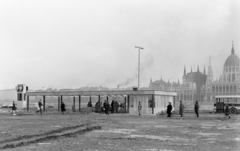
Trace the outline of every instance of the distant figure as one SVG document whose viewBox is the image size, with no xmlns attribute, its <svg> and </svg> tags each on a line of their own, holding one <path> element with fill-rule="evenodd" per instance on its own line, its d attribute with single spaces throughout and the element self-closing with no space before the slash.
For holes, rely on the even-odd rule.
<svg viewBox="0 0 240 151">
<path fill-rule="evenodd" d="M 170 101 L 167 107 L 167 117 L 171 117 L 171 116 L 172 112 L 171 114 L 172 110 L 172 106 Z"/>
<path fill-rule="evenodd" d="M 12 110 L 12 114 L 15 115 L 16 115 L 16 110 L 17 108 L 15 102 L 13 100 Z"/>
<path fill-rule="evenodd" d="M 182 118 L 184 110 L 184 105 L 183 105 L 181 100 L 180 100 L 179 113 L 181 116 Z"/>
<path fill-rule="evenodd" d="M 101 113 L 101 104 L 100 100 L 98 100 L 95 105 L 95 112 Z"/>
<path fill-rule="evenodd" d="M 196 100 L 194 108 L 195 112 L 197 116 L 198 118 L 199 116 L 199 107 L 198 100 Z"/>
<path fill-rule="evenodd" d="M 61 112 L 63 115 L 65 111 L 66 113 L 66 110 L 64 102 L 61 102 Z"/>
<path fill-rule="evenodd" d="M 91 100 L 90 100 L 87 105 L 87 107 L 92 107 L 92 103 Z"/>
<path fill-rule="evenodd" d="M 115 104 L 114 100 L 112 100 L 111 105 L 111 112 L 114 113 L 115 113 Z"/>
<path fill-rule="evenodd" d="M 125 103 L 121 103 L 120 106 L 120 112 L 123 113 L 125 112 Z"/>
<path fill-rule="evenodd" d="M 116 106 L 115 104 L 116 112 L 117 113 L 118 113 L 119 105 L 119 104 L 116 100 L 115 102 Z"/>
<path fill-rule="evenodd" d="M 108 102 L 108 101 L 105 100 L 104 105 L 103 105 L 105 110 L 105 114 L 108 115 L 109 115 L 110 105 Z"/>
<path fill-rule="evenodd" d="M 230 119 L 231 118 L 229 112 L 229 105 L 228 104 L 224 105 L 227 106 L 225 108 L 225 112 L 226 118 Z"/>
<path fill-rule="evenodd" d="M 40 114 L 42 114 L 42 103 L 41 98 L 38 103 L 39 111 Z"/>
<path fill-rule="evenodd" d="M 141 116 L 142 108 L 141 102 L 139 102 L 138 109 L 139 116 Z"/>
</svg>

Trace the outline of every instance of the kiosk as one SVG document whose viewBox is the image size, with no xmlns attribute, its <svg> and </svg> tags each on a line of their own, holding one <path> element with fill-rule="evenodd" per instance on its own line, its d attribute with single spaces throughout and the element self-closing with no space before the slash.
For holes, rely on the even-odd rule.
<svg viewBox="0 0 240 151">
<path fill-rule="evenodd" d="M 17 96 L 17 101 L 14 103 L 18 106 L 17 107 L 18 110 L 22 110 L 26 108 L 26 93 L 28 90 L 28 86 L 27 86 L 24 84 L 19 84 L 16 86 Z"/>
</svg>

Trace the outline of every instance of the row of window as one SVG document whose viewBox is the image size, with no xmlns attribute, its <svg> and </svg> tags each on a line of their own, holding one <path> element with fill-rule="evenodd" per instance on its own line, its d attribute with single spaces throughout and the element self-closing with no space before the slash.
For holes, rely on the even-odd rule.
<svg viewBox="0 0 240 151">
<path fill-rule="evenodd" d="M 238 67 L 231 67 L 223 69 L 227 72 L 230 71 L 228 72 L 234 71 L 232 72 L 237 71 L 238 71 Z"/>
<path fill-rule="evenodd" d="M 224 81 L 234 82 L 236 79 L 236 78 L 235 74 L 230 75 L 232 74 L 227 75 L 229 76 L 225 75 L 223 78 Z"/>
<path fill-rule="evenodd" d="M 217 87 L 213 86 L 212 88 L 212 92 L 236 92 L 237 91 L 237 87 L 235 86 L 229 86 L 231 87 L 228 86 L 224 87 L 226 86 L 221 87 L 223 86 L 215 86 Z"/>
</svg>

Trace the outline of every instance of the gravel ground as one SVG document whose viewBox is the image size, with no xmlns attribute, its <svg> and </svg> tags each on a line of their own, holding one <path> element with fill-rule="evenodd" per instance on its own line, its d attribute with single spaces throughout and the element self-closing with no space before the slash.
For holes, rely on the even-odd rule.
<svg viewBox="0 0 240 151">
<path fill-rule="evenodd" d="M 61 151 L 72 150 L 76 151 L 83 150 L 138 150 L 165 151 L 205 151 L 236 151 L 240 150 L 240 115 L 236 115 L 229 119 L 225 119 L 222 114 L 201 114 L 199 119 L 192 114 L 187 114 L 182 118 L 177 115 L 171 118 L 169 118 L 162 116 L 141 116 L 122 114 L 112 114 L 108 116 L 103 114 L 98 114 L 94 113 L 88 114 L 68 114 L 64 115 L 56 114 L 45 114 L 41 116 L 37 114 L 20 115 L 14 116 L 6 113 L 4 114 L 0 114 L 0 150 L 13 151 L 29 151 L 33 150 L 42 151 Z"/>
</svg>

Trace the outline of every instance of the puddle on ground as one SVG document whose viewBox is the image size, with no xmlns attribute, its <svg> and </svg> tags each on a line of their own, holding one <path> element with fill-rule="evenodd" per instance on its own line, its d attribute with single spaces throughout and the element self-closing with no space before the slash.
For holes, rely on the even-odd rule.
<svg viewBox="0 0 240 151">
<path fill-rule="evenodd" d="M 51 127 L 61 127 L 63 126 L 55 125 L 51 125 Z"/>
<path fill-rule="evenodd" d="M 130 135 L 129 138 L 142 138 L 153 139 L 165 141 L 167 140 L 170 141 L 178 141 L 189 142 L 189 139 L 187 139 L 175 137 L 174 138 L 169 136 L 162 136 L 148 135 Z"/>
<path fill-rule="evenodd" d="M 1 132 L 1 134 L 5 134 L 10 132 L 11 131 L 7 131 L 5 132 Z"/>
<path fill-rule="evenodd" d="M 200 124 L 204 127 L 212 127 L 220 125 L 215 123 L 210 122 L 207 122 Z"/>
<path fill-rule="evenodd" d="M 180 132 L 185 133 L 191 133 L 191 131 L 182 131 L 184 130 L 180 131 Z"/>
<path fill-rule="evenodd" d="M 144 151 L 183 151 L 181 150 L 176 150 L 162 149 L 144 149 Z"/>
<path fill-rule="evenodd" d="M 116 133 L 129 134 L 136 131 L 135 129 L 113 129 L 111 130 L 97 130 L 94 132 L 98 132 L 109 133 Z"/>
<path fill-rule="evenodd" d="M 237 138 L 234 140 L 239 141 L 240 141 L 240 138 Z"/>
<path fill-rule="evenodd" d="M 203 139 L 201 140 L 213 141 L 218 140 L 215 138 L 205 138 L 207 139 Z"/>
<path fill-rule="evenodd" d="M 203 133 L 199 132 L 201 133 L 196 133 L 196 134 L 204 136 L 214 136 L 223 135 L 220 133 Z"/>
<path fill-rule="evenodd" d="M 154 127 L 161 128 L 171 128 L 184 127 L 182 126 L 173 126 L 161 125 L 157 125 Z"/>
<path fill-rule="evenodd" d="M 40 145 L 50 145 L 52 143 L 37 143 Z"/>
<path fill-rule="evenodd" d="M 220 130 L 229 129 L 235 129 L 235 128 L 228 126 L 223 126 L 216 128 Z"/>
</svg>

